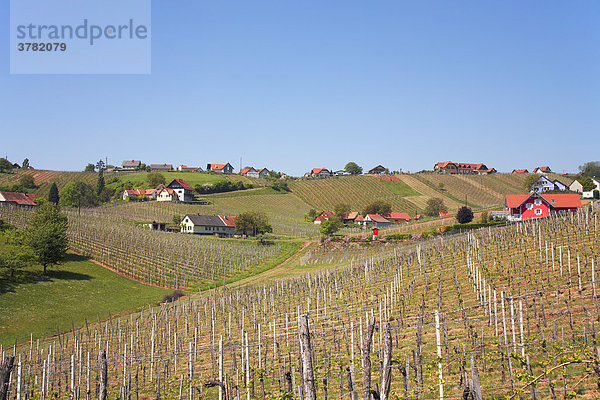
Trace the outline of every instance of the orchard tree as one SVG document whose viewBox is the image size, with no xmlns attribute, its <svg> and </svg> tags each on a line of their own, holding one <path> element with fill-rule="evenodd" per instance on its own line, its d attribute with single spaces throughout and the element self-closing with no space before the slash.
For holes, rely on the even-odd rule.
<svg viewBox="0 0 600 400">
<path fill-rule="evenodd" d="M 462 206 L 458 211 L 456 217 L 457 222 L 461 224 L 469 223 L 469 222 L 473 221 L 474 217 L 472 210 L 468 207 L 466 206 Z"/>
<path fill-rule="evenodd" d="M 25 234 L 25 241 L 30 247 L 36 262 L 43 266 L 44 275 L 47 271 L 47 267 L 59 264 L 64 261 L 68 247 L 67 229 L 68 225 L 67 217 L 62 213 L 56 205 L 50 203 L 46 203 L 39 206 L 30 219 L 27 230 Z"/>
<path fill-rule="evenodd" d="M 378 200 L 368 204 L 363 213 L 366 214 L 378 214 L 382 215 L 389 214 L 392 210 L 392 208 L 390 204 L 380 200 Z"/>
<path fill-rule="evenodd" d="M 337 232 L 342 226 L 341 222 L 337 219 L 331 218 L 333 219 L 326 220 L 321 223 L 319 228 L 319 232 L 324 236 L 330 236 Z"/>
<path fill-rule="evenodd" d="M 90 163 L 85 167 L 84 172 L 95 172 L 95 168 L 94 164 Z"/>
<path fill-rule="evenodd" d="M 53 182 L 50 188 L 49 194 L 48 197 L 48 201 L 53 204 L 58 205 L 60 200 L 58 188 L 55 182 Z"/>
<path fill-rule="evenodd" d="M 272 233 L 272 228 L 265 213 L 261 212 L 246 212 L 237 216 L 235 220 L 235 227 L 236 231 L 241 232 L 246 235 L 250 234 L 253 235 L 268 233 Z"/>
<path fill-rule="evenodd" d="M 31 175 L 23 175 L 19 180 L 19 184 L 23 187 L 27 189 L 32 189 L 36 188 L 36 187 L 33 176 Z"/>
<path fill-rule="evenodd" d="M 321 214 L 316 210 L 311 208 L 305 216 L 305 220 L 310 221 L 310 222 L 314 221 L 317 216 Z"/>
<path fill-rule="evenodd" d="M 76 182 L 68 182 L 62 190 L 60 198 L 60 205 L 67 207 L 76 207 L 79 209 L 82 207 L 91 207 L 97 205 L 97 196 L 94 188 L 90 185 L 84 182 L 76 181 Z"/>
<path fill-rule="evenodd" d="M 25 231 L 21 229 L 13 229 L 5 229 L 0 235 L 4 241 L 8 245 L 0 254 L 0 270 L 8 271 L 11 278 L 14 278 L 15 272 L 27 266 L 31 263 L 33 255 L 30 249 L 26 244 L 24 239 Z"/>
<path fill-rule="evenodd" d="M 345 171 L 346 172 L 352 175 L 358 175 L 362 174 L 363 170 L 359 165 L 354 162 L 348 162 L 345 167 L 344 169 Z"/>
<path fill-rule="evenodd" d="M 10 172 L 13 168 L 13 167 L 12 163 L 5 158 L 0 158 L 0 173 L 6 173 Z"/>
<path fill-rule="evenodd" d="M 152 172 L 147 175 L 146 179 L 149 186 L 154 188 L 160 185 L 165 185 L 166 181 L 165 176 L 158 172 Z"/>
<path fill-rule="evenodd" d="M 426 215 L 431 216 L 438 216 L 440 211 L 446 211 L 447 209 L 442 199 L 440 198 L 431 198 L 427 200 L 426 205 L 424 212 Z"/>
</svg>

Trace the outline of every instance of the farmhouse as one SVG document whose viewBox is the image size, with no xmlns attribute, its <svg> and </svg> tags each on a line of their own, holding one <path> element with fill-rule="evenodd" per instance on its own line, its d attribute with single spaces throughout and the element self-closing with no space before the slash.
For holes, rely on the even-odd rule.
<svg viewBox="0 0 600 400">
<path fill-rule="evenodd" d="M 231 236 L 235 234 L 235 217 L 231 217 L 214 215 L 186 214 L 181 223 L 181 233 L 200 234 L 210 234 L 222 236 Z"/>
<path fill-rule="evenodd" d="M 592 179 L 593 184 L 594 182 L 595 188 L 592 190 L 583 192 L 582 197 L 585 199 L 589 199 L 594 198 L 594 192 L 598 191 L 599 193 L 600 191 L 600 180 L 593 178 Z"/>
<path fill-rule="evenodd" d="M 343 221 L 346 225 L 348 223 L 352 223 L 356 222 L 357 217 L 359 217 L 359 213 L 357 212 L 352 212 L 348 213 L 344 216 Z"/>
<path fill-rule="evenodd" d="M 566 185 L 558 180 L 551 180 L 545 176 L 541 176 L 537 182 L 533 184 L 531 189 L 536 192 L 542 193 L 547 191 L 558 190 L 563 191 L 567 189 L 567 185 Z"/>
<path fill-rule="evenodd" d="M 178 201 L 179 198 L 177 193 L 172 189 L 168 188 L 162 188 L 157 191 L 156 200 L 160 202 L 168 201 L 170 202 L 174 201 Z"/>
<path fill-rule="evenodd" d="M 332 172 L 325 168 L 313 168 L 312 170 L 305 174 L 305 177 L 330 177 L 332 176 Z"/>
<path fill-rule="evenodd" d="M 128 198 L 133 200 L 133 199 L 137 200 L 141 198 L 144 196 L 149 199 L 156 199 L 157 191 L 157 189 L 128 189 L 123 192 L 122 197 L 123 201 L 127 201 Z"/>
<path fill-rule="evenodd" d="M 364 218 L 364 225 L 372 225 L 378 228 L 388 227 L 394 224 L 390 221 L 384 217 L 378 214 L 367 214 Z"/>
<path fill-rule="evenodd" d="M 530 172 L 526 169 L 515 169 L 511 172 L 514 174 L 514 173 L 523 174 L 527 174 Z"/>
<path fill-rule="evenodd" d="M 12 192 L 0 191 L 0 205 L 15 205 L 25 207 L 34 207 L 38 204 L 35 203 L 35 197 L 33 194 L 27 193 Z"/>
<path fill-rule="evenodd" d="M 134 170 L 139 168 L 141 164 L 141 161 L 139 160 L 127 160 L 122 162 L 122 169 L 125 170 Z"/>
<path fill-rule="evenodd" d="M 241 175 L 254 178 L 264 178 L 268 176 L 269 172 L 268 168 L 256 169 L 252 167 L 248 167 L 250 168 L 245 168 L 240 170 L 240 175 Z"/>
<path fill-rule="evenodd" d="M 439 162 L 434 165 L 434 171 L 436 172 L 452 174 L 480 174 L 482 175 L 495 173 L 497 171 L 493 168 L 488 168 L 485 164 L 481 163 L 476 164 L 470 163 L 456 163 L 449 161 L 445 162 Z"/>
<path fill-rule="evenodd" d="M 533 171 L 533 173 L 542 174 L 546 173 L 550 173 L 552 172 L 549 166 L 543 166 L 541 167 L 536 167 Z"/>
<path fill-rule="evenodd" d="M 382 216 L 386 218 L 386 219 L 393 223 L 397 224 L 401 223 L 405 223 L 411 220 L 411 218 L 409 214 L 405 212 L 391 212 Z"/>
<path fill-rule="evenodd" d="M 150 170 L 154 172 L 155 171 L 171 171 L 173 170 L 173 166 L 170 164 L 151 164 L 150 166 Z"/>
<path fill-rule="evenodd" d="M 188 183 L 181 179 L 174 179 L 168 186 L 167 184 L 167 189 L 173 189 L 177 196 L 177 200 L 183 202 L 189 202 L 194 200 L 194 190 Z"/>
<path fill-rule="evenodd" d="M 334 214 L 335 216 L 335 212 L 331 211 L 324 211 L 318 216 L 317 216 L 313 222 L 318 225 L 332 217 Z"/>
<path fill-rule="evenodd" d="M 378 165 L 367 172 L 370 174 L 376 175 L 383 174 L 388 174 L 389 172 L 389 170 L 381 165 Z"/>
<path fill-rule="evenodd" d="M 440 211 L 439 214 L 440 217 L 446 217 L 451 216 L 453 215 L 453 211 Z"/>
<path fill-rule="evenodd" d="M 225 163 L 227 164 L 207 164 L 207 166 L 206 170 L 208 171 L 227 174 L 232 174 L 234 169 L 229 163 Z"/>
<path fill-rule="evenodd" d="M 539 218 L 560 213 L 575 212 L 582 204 L 578 194 L 544 194 L 533 192 L 525 195 L 505 195 L 505 210 L 508 211 L 508 220 L 515 221 L 529 220 L 535 218 Z"/>
<path fill-rule="evenodd" d="M 584 190 L 583 189 L 583 185 L 577 180 L 573 180 L 573 181 L 568 187 L 569 190 L 575 192 L 582 194 Z"/>
</svg>

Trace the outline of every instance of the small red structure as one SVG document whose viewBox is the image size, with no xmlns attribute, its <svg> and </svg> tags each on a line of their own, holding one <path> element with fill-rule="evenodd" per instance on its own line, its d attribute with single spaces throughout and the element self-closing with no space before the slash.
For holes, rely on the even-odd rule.
<svg viewBox="0 0 600 400">
<path fill-rule="evenodd" d="M 373 231 L 373 239 L 376 239 L 378 235 L 379 231 L 378 228 L 373 228 L 372 233 Z"/>
<path fill-rule="evenodd" d="M 529 220 L 535 218 L 545 217 L 559 213 L 574 212 L 582 205 L 579 194 L 543 194 L 534 192 L 524 195 L 506 195 L 505 200 L 505 208 L 508 212 L 508 220 L 515 221 Z"/>
</svg>

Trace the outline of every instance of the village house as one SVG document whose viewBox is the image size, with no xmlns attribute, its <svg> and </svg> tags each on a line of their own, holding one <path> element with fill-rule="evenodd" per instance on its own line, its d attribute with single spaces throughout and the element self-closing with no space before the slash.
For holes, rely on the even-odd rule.
<svg viewBox="0 0 600 400">
<path fill-rule="evenodd" d="M 545 176 L 541 176 L 537 182 L 533 184 L 531 190 L 537 192 L 541 193 L 549 191 L 558 190 L 563 191 L 567 189 L 567 185 L 566 185 L 558 180 L 551 180 Z"/>
<path fill-rule="evenodd" d="M 139 160 L 125 160 L 127 161 L 123 161 L 122 164 L 121 169 L 126 170 L 135 170 L 139 168 L 141 164 L 141 161 Z"/>
<path fill-rule="evenodd" d="M 181 233 L 198 234 L 203 234 L 223 236 L 231 236 L 237 233 L 235 230 L 235 217 L 230 216 L 206 215 L 194 214 L 186 214 L 181 223 Z"/>
<path fill-rule="evenodd" d="M 568 187 L 569 190 L 574 192 L 582 194 L 584 190 L 583 191 L 583 186 L 579 181 L 575 179 Z"/>
<path fill-rule="evenodd" d="M 550 173 L 552 172 L 549 166 L 543 166 L 541 167 L 536 167 L 533 171 L 533 173 L 542 174 L 546 173 Z"/>
<path fill-rule="evenodd" d="M 12 192 L 0 191 L 0 206 L 9 205 L 15 205 L 23 207 L 34 207 L 38 204 L 35 203 L 35 195 L 28 193 Z"/>
<path fill-rule="evenodd" d="M 139 200 L 145 198 L 149 200 L 156 199 L 157 189 L 126 189 L 122 195 L 122 199 L 126 202 L 128 198 L 131 200 Z"/>
<path fill-rule="evenodd" d="M 439 213 L 439 217 L 448 217 L 453 215 L 453 211 L 440 211 Z"/>
<path fill-rule="evenodd" d="M 514 173 L 521 174 L 527 174 L 530 172 L 526 169 L 515 169 L 511 172 L 514 174 Z"/>
<path fill-rule="evenodd" d="M 319 178 L 324 177 L 330 177 L 332 176 L 332 172 L 325 168 L 313 168 L 312 170 L 305 174 L 305 177 L 315 177 Z"/>
<path fill-rule="evenodd" d="M 381 165 L 377 165 L 377 166 L 368 171 L 368 174 L 376 175 L 385 174 L 389 174 L 389 170 Z"/>
<path fill-rule="evenodd" d="M 179 171 L 186 172 L 201 172 L 203 171 L 202 168 L 198 167 L 189 167 L 186 165 L 181 165 L 177 167 L 178 172 Z"/>
<path fill-rule="evenodd" d="M 343 219 L 344 224 L 346 224 L 355 223 L 357 218 L 360 216 L 359 212 L 350 212 L 345 215 Z"/>
<path fill-rule="evenodd" d="M 404 212 L 391 212 L 382 216 L 386 218 L 386 219 L 395 224 L 405 223 L 410 221 L 411 219 L 410 215 L 408 213 Z"/>
<path fill-rule="evenodd" d="M 363 224 L 380 228 L 388 227 L 395 224 L 384 217 L 378 214 L 367 214 L 364 218 Z"/>
<path fill-rule="evenodd" d="M 195 197 L 194 196 L 194 190 L 188 183 L 181 179 L 174 179 L 166 188 L 171 189 L 177 194 L 177 200 L 183 202 L 189 202 L 194 201 Z"/>
<path fill-rule="evenodd" d="M 545 194 L 533 192 L 523 195 L 505 195 L 505 209 L 508 213 L 508 219 L 512 221 L 521 221 L 544 217 L 560 213 L 575 212 L 582 204 L 578 194 Z"/>
<path fill-rule="evenodd" d="M 434 170 L 435 172 L 451 174 L 478 174 L 483 175 L 495 173 L 497 171 L 493 168 L 488 168 L 485 164 L 481 163 L 476 164 L 470 163 L 456 163 L 449 161 L 445 162 L 439 162 L 434 165 Z"/>
<path fill-rule="evenodd" d="M 318 225 L 327 220 L 328 220 L 335 215 L 335 212 L 331 211 L 324 211 L 318 216 L 317 216 L 313 222 L 313 223 Z"/>
<path fill-rule="evenodd" d="M 270 171 L 266 168 L 258 169 L 252 168 L 254 167 L 248 167 L 250 168 L 245 168 L 240 170 L 240 175 L 241 175 L 253 178 L 260 178 L 264 179 L 268 176 Z"/>
<path fill-rule="evenodd" d="M 173 170 L 173 166 L 170 164 L 151 164 L 150 167 L 150 171 L 155 172 L 166 172 L 171 171 Z"/>
<path fill-rule="evenodd" d="M 232 174 L 234 170 L 234 169 L 230 163 L 225 163 L 227 164 L 207 164 L 207 166 L 206 170 L 212 172 L 222 173 L 227 174 Z"/>
<path fill-rule="evenodd" d="M 165 188 L 158 189 L 156 195 L 156 200 L 159 202 L 171 202 L 178 201 L 179 198 L 178 195 L 173 189 L 164 187 Z"/>
<path fill-rule="evenodd" d="M 594 198 L 594 193 L 595 191 L 599 191 L 600 193 L 600 180 L 596 179 L 597 178 L 592 178 L 592 182 L 594 183 L 595 187 L 594 189 L 590 191 L 586 191 L 582 193 L 582 197 L 585 199 L 590 199 Z"/>
</svg>

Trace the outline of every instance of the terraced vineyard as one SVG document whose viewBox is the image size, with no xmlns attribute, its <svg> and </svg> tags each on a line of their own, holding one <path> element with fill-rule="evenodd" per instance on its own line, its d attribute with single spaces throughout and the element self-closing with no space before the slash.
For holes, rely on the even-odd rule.
<svg viewBox="0 0 600 400">
<path fill-rule="evenodd" d="M 40 170 L 18 170 L 11 173 L 0 173 L 0 185 L 9 185 L 17 183 L 22 176 L 27 175 L 33 176 L 34 183 L 39 187 L 33 191 L 38 197 L 47 197 L 52 182 L 55 182 L 60 190 L 68 183 L 72 181 L 81 181 L 89 184 L 96 185 L 97 173 L 91 172 L 69 172 Z M 107 179 L 113 176 L 113 174 L 106 174 L 105 176 Z"/>
<path fill-rule="evenodd" d="M 438 240 L 403 250 L 383 248 L 377 258 L 296 278 L 262 283 L 237 289 L 222 288 L 194 296 L 174 304 L 147 309 L 140 313 L 88 326 L 47 340 L 34 341 L 16 347 L 15 373 L 11 377 L 10 393 L 37 398 L 53 393 L 56 398 L 95 396 L 96 381 L 101 392 L 106 384 L 109 398 L 218 398 L 220 391 L 223 398 L 306 398 L 314 391 L 314 398 L 352 399 L 374 388 L 384 398 L 456 398 L 471 395 L 475 398 L 599 398 L 600 352 L 596 338 L 600 313 L 596 284 L 599 241 L 597 215 L 579 213 L 473 232 L 442 242 Z"/>
<path fill-rule="evenodd" d="M 338 177 L 322 179 L 304 179 L 293 182 L 290 186 L 292 193 L 317 210 L 332 210 L 336 204 L 344 203 L 350 205 L 354 210 L 361 211 L 367 205 L 375 200 L 382 200 L 390 203 L 394 211 L 405 211 L 414 214 L 419 207 L 407 199 L 393 192 L 384 181 L 372 176 L 351 176 L 347 177 Z M 407 195 L 415 195 L 415 191 L 408 186 Z"/>
</svg>

